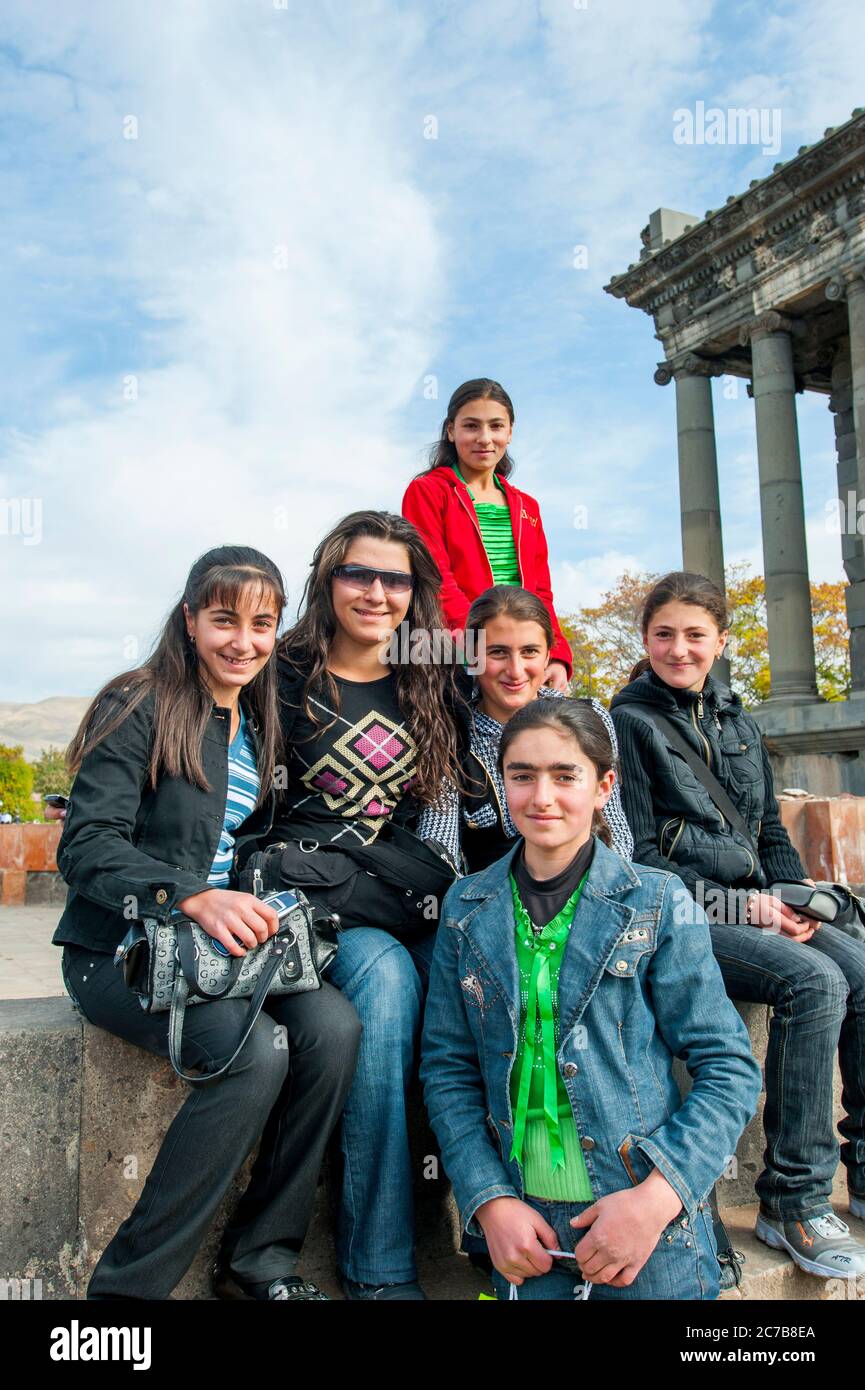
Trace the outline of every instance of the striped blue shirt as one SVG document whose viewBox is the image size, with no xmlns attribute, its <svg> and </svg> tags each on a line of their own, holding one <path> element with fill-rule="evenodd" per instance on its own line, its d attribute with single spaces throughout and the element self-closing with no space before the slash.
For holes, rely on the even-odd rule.
<svg viewBox="0 0 865 1390">
<path fill-rule="evenodd" d="M 213 887 L 228 888 L 234 852 L 234 833 L 255 809 L 260 789 L 260 779 L 256 763 L 255 748 L 247 728 L 247 721 L 241 707 L 239 729 L 228 750 L 228 785 L 224 821 L 218 848 L 207 881 Z"/>
</svg>

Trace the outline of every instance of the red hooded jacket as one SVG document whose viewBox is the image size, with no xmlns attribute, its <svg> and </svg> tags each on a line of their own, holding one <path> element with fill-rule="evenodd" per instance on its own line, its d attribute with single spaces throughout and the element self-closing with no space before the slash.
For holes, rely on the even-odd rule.
<svg viewBox="0 0 865 1390">
<path fill-rule="evenodd" d="M 440 602 L 447 623 L 454 631 L 464 628 L 471 602 L 495 582 L 468 489 L 450 466 L 442 465 L 412 481 L 403 497 L 402 514 L 422 535 L 442 575 Z M 507 499 L 522 586 L 540 597 L 550 614 L 555 638 L 550 658 L 564 663 L 570 677 L 572 666 L 572 651 L 560 628 L 553 606 L 546 540 L 536 500 L 499 477 Z"/>
</svg>

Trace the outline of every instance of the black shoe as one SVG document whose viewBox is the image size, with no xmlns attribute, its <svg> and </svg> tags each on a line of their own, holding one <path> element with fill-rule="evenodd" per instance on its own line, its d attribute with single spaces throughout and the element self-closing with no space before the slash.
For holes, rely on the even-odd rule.
<svg viewBox="0 0 865 1390">
<path fill-rule="evenodd" d="M 375 1285 L 355 1282 L 341 1275 L 340 1282 L 346 1301 L 426 1301 L 426 1295 L 416 1281 L 406 1283 Z"/>
<path fill-rule="evenodd" d="M 284 1301 L 330 1301 L 327 1295 L 320 1291 L 316 1285 L 297 1276 L 286 1276 L 270 1281 L 255 1282 L 243 1280 L 230 1269 L 216 1267 L 214 1283 L 214 1292 L 218 1298 L 237 1300 Z"/>
</svg>

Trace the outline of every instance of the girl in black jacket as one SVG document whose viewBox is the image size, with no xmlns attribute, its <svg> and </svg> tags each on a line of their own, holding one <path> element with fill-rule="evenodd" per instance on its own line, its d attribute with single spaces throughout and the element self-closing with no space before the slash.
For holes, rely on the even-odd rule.
<svg viewBox="0 0 865 1390">
<path fill-rule="evenodd" d="M 266 831 L 272 820 L 274 775 L 280 743 L 274 646 L 285 599 L 281 577 L 271 560 L 246 546 L 212 549 L 196 562 L 147 665 L 108 682 L 89 708 L 68 753 L 75 776 L 57 862 L 71 891 L 53 942 L 63 945 L 63 980 L 85 1019 L 161 1056 L 168 1056 L 168 1013 L 145 1014 L 113 963 L 113 953 L 134 919 L 166 919 L 176 909 L 193 919 L 232 956 L 244 955 L 278 929 L 275 910 L 231 887 L 235 842 Z M 323 1300 L 324 1295 L 294 1272 L 311 1213 L 323 1150 L 344 1102 L 355 1065 L 360 1029 L 355 1011 L 337 990 L 325 983 L 320 991 L 269 998 L 241 1052 L 225 1076 L 190 1094 L 172 1122 L 134 1210 L 105 1249 L 89 1283 L 88 1298 L 167 1298 L 194 1258 L 230 1182 L 260 1138 L 259 1153 L 248 1185 L 226 1229 L 217 1268 L 217 1294 L 227 1298 Z M 247 1008 L 244 999 L 201 1002 L 185 1015 L 183 1066 L 215 1071 L 231 1055 Z"/>
<path fill-rule="evenodd" d="M 678 873 L 709 920 L 713 946 L 729 996 L 735 999 L 773 1006 L 766 1063 L 765 1167 L 755 1183 L 760 1202 L 755 1234 L 769 1246 L 787 1251 L 801 1269 L 824 1278 L 865 1274 L 865 1249 L 833 1211 L 830 1200 L 839 1151 L 833 1128 L 833 1064 L 837 1052 L 844 1085 L 841 1158 L 846 1165 L 852 1215 L 865 1217 L 865 946 L 839 930 L 793 912 L 770 889 L 775 881 L 810 881 L 780 819 L 770 766 L 758 725 L 731 691 L 709 674 L 725 647 L 729 626 L 724 595 L 704 577 L 677 572 L 662 578 L 645 598 L 641 621 L 647 666 L 611 701 L 619 741 L 624 805 L 635 839 L 634 860 Z M 651 718 L 659 711 L 708 766 L 747 825 L 747 837 L 724 817 L 703 785 Z"/>
</svg>

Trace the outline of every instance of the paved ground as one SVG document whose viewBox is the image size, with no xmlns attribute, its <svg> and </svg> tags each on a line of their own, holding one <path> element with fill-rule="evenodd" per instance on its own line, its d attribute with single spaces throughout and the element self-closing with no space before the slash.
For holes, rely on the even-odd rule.
<svg viewBox="0 0 865 1390">
<path fill-rule="evenodd" d="M 64 994 L 60 967 L 61 949 L 49 944 L 62 910 L 59 904 L 42 906 L 0 907 L 0 999 L 27 998 L 42 998 Z"/>
</svg>

